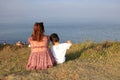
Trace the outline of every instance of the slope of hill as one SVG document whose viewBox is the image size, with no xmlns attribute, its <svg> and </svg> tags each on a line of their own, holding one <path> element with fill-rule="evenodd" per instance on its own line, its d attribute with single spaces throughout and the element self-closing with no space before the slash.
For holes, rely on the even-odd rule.
<svg viewBox="0 0 120 80">
<path fill-rule="evenodd" d="M 41 70 L 35 71 L 37 70 L 31 71 L 26 71 L 25 67 L 29 56 L 30 50 L 30 48 L 26 47 L 22 47 L 22 48 L 12 45 L 5 45 L 7 46 L 0 45 L 0 80 L 40 80 L 120 80 L 120 42 L 113 42 L 107 41 L 105 42 L 100 43 L 90 42 L 84 42 L 76 44 L 72 44 L 74 45 L 67 51 L 66 57 L 67 59 L 65 63 L 58 65 L 55 66 L 46 70 Z"/>
</svg>

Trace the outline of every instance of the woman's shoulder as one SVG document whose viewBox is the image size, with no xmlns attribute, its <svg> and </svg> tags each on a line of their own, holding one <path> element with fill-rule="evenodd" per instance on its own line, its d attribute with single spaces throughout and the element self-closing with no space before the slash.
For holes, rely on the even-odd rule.
<svg viewBox="0 0 120 80">
<path fill-rule="evenodd" d="M 49 35 L 44 35 L 44 37 L 49 37 Z"/>
<path fill-rule="evenodd" d="M 32 37 L 29 37 L 28 40 L 32 40 Z"/>
<path fill-rule="evenodd" d="M 32 37 L 29 37 L 28 40 L 28 42 L 31 42 L 32 41 Z"/>
<path fill-rule="evenodd" d="M 49 35 L 44 35 L 44 39 L 45 38 L 49 39 Z"/>
</svg>

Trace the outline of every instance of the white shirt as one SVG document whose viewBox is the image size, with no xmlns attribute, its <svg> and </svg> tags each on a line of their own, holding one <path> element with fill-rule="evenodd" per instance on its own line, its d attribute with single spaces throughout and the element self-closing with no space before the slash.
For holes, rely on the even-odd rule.
<svg viewBox="0 0 120 80">
<path fill-rule="evenodd" d="M 54 45 L 51 47 L 51 50 L 55 59 L 58 65 L 59 64 L 65 62 L 65 56 L 67 49 L 69 49 L 71 45 L 72 44 L 64 43 L 60 43 L 62 44 Z"/>
</svg>

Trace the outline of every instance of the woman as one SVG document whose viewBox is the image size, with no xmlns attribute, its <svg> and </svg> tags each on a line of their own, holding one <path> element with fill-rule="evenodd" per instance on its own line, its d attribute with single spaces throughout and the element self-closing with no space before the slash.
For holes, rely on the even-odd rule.
<svg viewBox="0 0 120 80">
<path fill-rule="evenodd" d="M 28 40 L 30 44 L 31 48 L 31 52 L 28 62 L 27 67 L 26 65 L 27 70 L 39 70 L 46 69 L 53 66 L 55 62 L 55 61 L 48 47 L 49 45 L 49 36 L 44 35 L 44 27 L 43 23 L 35 23 L 34 25 L 33 32 L 31 36 Z"/>
</svg>

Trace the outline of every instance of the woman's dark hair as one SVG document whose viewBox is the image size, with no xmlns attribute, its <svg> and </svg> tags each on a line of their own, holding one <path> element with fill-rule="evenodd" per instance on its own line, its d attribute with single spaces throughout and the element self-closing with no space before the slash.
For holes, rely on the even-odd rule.
<svg viewBox="0 0 120 80">
<path fill-rule="evenodd" d="M 34 25 L 33 31 L 31 36 L 34 41 L 41 41 L 43 37 L 45 31 L 44 28 L 43 22 L 38 23 L 37 21 Z"/>
<path fill-rule="evenodd" d="M 59 42 L 59 40 L 60 40 L 58 35 L 55 33 L 54 33 L 50 35 L 50 40 L 53 42 Z"/>
</svg>

